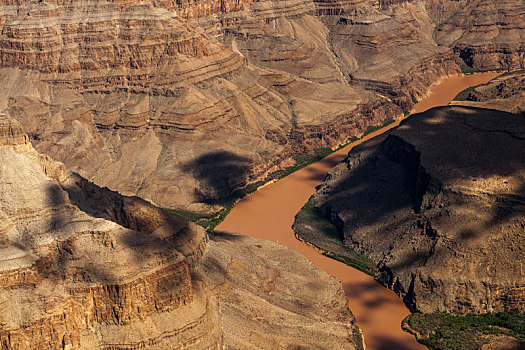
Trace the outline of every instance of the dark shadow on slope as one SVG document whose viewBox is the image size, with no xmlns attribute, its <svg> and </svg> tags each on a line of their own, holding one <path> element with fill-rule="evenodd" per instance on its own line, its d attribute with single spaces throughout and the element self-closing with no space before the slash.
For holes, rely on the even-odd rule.
<svg viewBox="0 0 525 350">
<path fill-rule="evenodd" d="M 208 231 L 209 237 L 211 240 L 218 241 L 228 241 L 230 242 L 242 240 L 245 238 L 242 235 L 226 231 L 212 230 L 213 231 Z"/>
<path fill-rule="evenodd" d="M 90 182 L 74 172 L 60 187 L 68 194 L 71 203 L 82 211 L 90 216 L 114 222 L 126 229 L 115 227 L 115 232 L 99 238 L 105 244 L 115 244 L 122 252 L 130 264 L 135 264 L 140 267 L 150 259 L 159 258 L 176 261 L 180 258 L 179 254 L 192 254 L 193 243 L 195 233 L 186 220 L 178 216 L 165 211 L 138 197 L 124 196 L 107 188 L 102 188 Z M 78 267 L 81 270 L 85 270 L 84 276 L 101 282 L 115 281 L 114 275 L 105 272 L 95 266 Z M 58 266 L 66 267 L 67 261 L 62 262 L 58 261 Z M 70 258 L 74 259 L 74 254 L 70 254 Z M 59 255 L 60 259 L 65 259 Z"/>
<path fill-rule="evenodd" d="M 331 182 L 331 187 L 322 186 L 319 190 L 321 196 L 325 193 L 331 193 L 320 205 L 320 212 L 345 233 L 352 248 L 371 257 L 386 256 L 393 250 L 403 253 L 401 258 L 381 267 L 379 279 L 399 293 L 410 293 L 410 285 L 394 285 L 396 272 L 407 268 L 413 271 L 426 264 L 430 257 L 435 261 L 446 260 L 450 252 L 469 245 L 472 240 L 491 237 L 480 237 L 501 229 L 501 223 L 516 220 L 524 222 L 525 194 L 525 183 L 518 183 L 510 193 L 505 190 L 504 182 L 506 178 L 525 169 L 525 140 L 521 137 L 525 132 L 525 119 L 521 116 L 489 109 L 458 107 L 440 107 L 411 117 L 386 135 L 380 136 L 353 149 L 346 160 L 349 171 L 338 176 L 338 182 Z M 465 226 L 451 242 L 436 244 L 439 237 L 446 233 L 438 232 L 433 225 L 434 220 L 451 215 L 447 209 L 453 207 L 474 210 L 483 218 L 457 218 L 459 224 Z M 491 207 L 479 206 L 477 197 L 470 194 L 469 186 L 484 192 L 495 202 Z M 483 178 L 501 182 L 494 190 L 481 188 Z M 453 191 L 443 188 L 443 184 L 457 183 L 465 184 Z M 413 312 L 414 306 L 408 298 L 405 302 Z M 405 242 L 405 246 L 399 246 L 399 242 Z"/>
<path fill-rule="evenodd" d="M 49 222 L 49 230 L 52 231 L 62 227 L 65 223 L 65 219 L 61 214 L 62 208 L 67 202 L 67 197 L 62 189 L 58 185 L 54 184 L 50 184 L 46 189 L 47 193 L 48 207 L 50 207 L 51 214 Z"/>
<path fill-rule="evenodd" d="M 29 293 L 43 282 L 46 292 L 35 289 L 35 300 L 29 300 L 28 305 L 34 302 L 37 308 L 57 304 L 63 290 L 66 296 L 62 318 L 70 319 L 70 300 L 79 308 L 86 306 L 86 312 L 91 312 L 90 306 L 96 311 L 96 315 L 89 317 L 88 324 L 126 324 L 132 317 L 148 315 L 148 309 L 166 311 L 183 304 L 192 297 L 187 264 L 191 263 L 190 258 L 185 261 L 181 254 L 199 254 L 198 247 L 187 245 L 194 236 L 186 221 L 159 208 L 139 198 L 122 196 L 117 193 L 95 185 L 76 174 L 72 175 L 61 185 L 38 173 L 37 181 L 48 186 L 41 192 L 36 190 L 39 212 L 28 212 L 30 221 L 23 217 L 17 224 L 17 230 L 22 236 L 18 239 L 10 241 L 10 245 L 38 257 L 34 264 L 37 273 L 31 268 L 29 274 L 25 267 L 21 270 L 20 280 L 3 286 L 7 288 L 29 288 Z M 131 230 L 88 217 L 84 214 L 114 221 Z M 154 280 L 146 286 L 143 279 L 149 272 Z M 42 322 L 50 322 L 47 318 L 53 314 L 42 313 Z M 130 296 L 136 297 L 137 306 L 129 304 Z M 56 285 L 58 293 L 52 288 L 47 287 Z M 64 330 L 67 338 L 71 330 Z M 154 299 L 153 305 L 147 303 Z M 34 316 L 28 315 L 28 321 Z M 132 289 L 136 281 L 137 287 Z"/>
<path fill-rule="evenodd" d="M 53 276 L 58 280 L 65 280 L 71 277 L 70 273 L 78 273 L 77 280 L 81 275 L 84 283 L 99 283 L 110 282 L 114 279 L 111 274 L 92 265 L 80 266 L 78 263 L 78 258 L 75 254 L 76 245 L 75 242 L 77 236 L 73 234 L 74 228 L 70 227 L 75 225 L 78 219 L 74 216 L 79 212 L 75 211 L 70 204 L 67 193 L 56 183 L 50 182 L 46 189 L 46 195 L 43 199 L 47 213 L 43 214 L 44 217 L 48 217 L 48 224 L 38 228 L 36 232 L 32 231 L 20 230 L 23 234 L 19 240 L 9 241 L 10 245 L 31 254 L 39 250 L 42 238 L 46 241 L 51 238 L 55 243 L 48 246 L 49 254 L 41 256 L 36 262 L 35 265 L 38 272 L 41 277 L 49 278 L 49 276 Z M 84 272 L 76 271 L 79 267 Z"/>
<path fill-rule="evenodd" d="M 185 239 L 189 239 L 191 234 L 187 220 L 159 208 L 139 197 L 122 195 L 105 187 L 103 188 L 87 180 L 74 172 L 66 182 L 62 184 L 62 188 L 69 196 L 71 203 L 89 215 L 94 217 L 101 218 L 114 222 L 124 227 L 149 236 L 155 232 L 158 238 L 162 240 L 166 239 L 176 244 L 183 244 Z"/>
<path fill-rule="evenodd" d="M 248 158 L 226 151 L 214 151 L 202 155 L 187 163 L 181 165 L 181 169 L 185 172 L 190 174 L 199 181 L 200 187 L 195 192 L 195 199 L 199 202 L 210 204 L 223 204 L 234 191 L 247 185 L 252 169 L 252 161 Z"/>
<path fill-rule="evenodd" d="M 347 221 L 358 227 L 370 225 L 380 222 L 383 217 L 389 216 L 397 211 L 406 211 L 411 208 L 411 215 L 418 219 L 419 210 L 431 210 L 433 205 L 440 205 L 440 198 L 434 198 L 441 193 L 441 181 L 453 181 L 459 178 L 478 178 L 495 175 L 504 177 L 525 168 L 525 158 L 522 154 L 525 144 L 524 140 L 517 139 L 495 142 L 486 139 L 486 135 L 468 136 L 470 127 L 458 122 L 465 117 L 472 118 L 469 113 L 465 115 L 454 113 L 440 124 L 461 124 L 464 130 L 451 140 L 439 137 L 447 131 L 425 130 L 434 123 L 427 121 L 432 114 L 450 111 L 450 106 L 439 109 L 434 109 L 428 114 L 419 114 L 401 123 L 414 129 L 416 123 L 423 127 L 417 129 L 417 138 L 422 141 L 425 160 L 421 161 L 421 147 L 413 146 L 411 137 L 406 137 L 407 132 L 400 132 L 395 129 L 387 135 L 381 136 L 355 148 L 350 153 L 346 163 L 351 171 L 340 177 L 335 187 L 321 190 L 331 192 L 330 198 L 321 205 L 321 211 L 328 215 L 333 211 L 337 212 L 344 210 L 347 215 Z M 512 209 L 522 203 L 525 196 L 524 184 L 514 193 L 496 193 L 498 204 L 494 206 L 491 221 L 506 218 L 516 214 Z M 515 118 L 513 114 L 491 110 L 483 110 L 482 113 L 492 113 L 496 118 L 490 122 L 499 122 L 501 118 Z M 432 235 L 431 229 L 421 221 L 416 225 L 428 235 Z M 504 135 L 508 132 L 504 130 L 495 132 L 486 132 L 490 135 L 498 134 Z M 469 112 L 479 113 L 478 108 L 468 108 Z M 525 133 L 525 120 L 521 120 L 521 126 Z M 464 237 L 471 237 L 473 233 L 466 232 Z M 430 163 L 431 168 L 428 172 L 426 163 Z M 499 147 L 491 147 L 491 144 L 499 144 Z M 432 148 L 433 155 L 427 155 Z"/>
</svg>

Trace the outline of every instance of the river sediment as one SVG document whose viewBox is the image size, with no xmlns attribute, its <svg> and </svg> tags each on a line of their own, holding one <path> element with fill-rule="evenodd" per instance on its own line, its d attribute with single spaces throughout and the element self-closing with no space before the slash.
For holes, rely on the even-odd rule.
<svg viewBox="0 0 525 350">
<path fill-rule="evenodd" d="M 333 153 L 327 157 L 298 171 L 279 181 L 260 189 L 238 202 L 227 217 L 216 229 L 220 230 L 231 231 L 254 237 L 275 241 L 299 252 L 305 256 L 314 264 L 339 279 L 349 300 L 349 306 L 363 332 L 367 349 L 424 349 L 425 347 L 417 342 L 414 337 L 401 329 L 401 322 L 410 312 L 394 292 L 385 288 L 368 275 L 346 265 L 322 255 L 316 250 L 295 238 L 292 226 L 296 214 L 307 201 L 332 167 L 344 159 L 348 152 L 355 146 L 380 134 L 398 125 L 401 119 L 384 128 L 367 135 L 361 139 Z M 422 112 L 430 108 L 448 104 L 457 94 L 468 87 L 486 83 L 501 73 L 487 72 L 476 74 L 446 77 L 431 87 L 428 96 L 416 104 L 412 113 Z"/>
</svg>

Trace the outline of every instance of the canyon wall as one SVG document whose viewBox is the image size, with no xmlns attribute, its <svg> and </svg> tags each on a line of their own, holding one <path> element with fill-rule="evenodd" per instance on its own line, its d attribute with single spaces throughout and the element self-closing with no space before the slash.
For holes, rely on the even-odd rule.
<svg viewBox="0 0 525 350">
<path fill-rule="evenodd" d="M 157 227 L 134 227 L 130 229 L 111 221 L 96 218 L 75 206 L 61 184 L 69 182 L 72 175 L 62 165 L 35 151 L 24 135 L 18 123 L 1 116 L 0 131 L 2 138 L 0 150 L 0 214 L 2 218 L 1 241 L 0 293 L 1 317 L 0 344 L 7 349 L 47 349 L 62 344 L 62 348 L 122 348 L 133 345 L 133 339 L 158 346 L 190 342 L 201 331 L 202 335 L 192 348 L 213 344 L 222 345 L 221 328 L 213 321 L 217 316 L 216 303 L 202 301 L 207 298 L 201 288 L 192 284 L 189 261 L 195 264 L 205 250 L 207 237 L 201 228 L 176 217 L 171 220 L 158 220 Z M 142 199 L 128 199 L 129 215 L 138 215 L 147 208 L 153 211 Z M 194 311 L 186 316 L 186 322 L 195 322 L 196 329 L 185 330 L 186 324 L 179 320 L 187 308 Z M 133 334 L 137 328 L 141 331 L 126 341 L 125 333 Z M 111 334 L 117 329 L 120 334 L 119 343 L 114 342 L 116 336 Z M 96 200 L 84 192 L 86 202 Z"/>
<path fill-rule="evenodd" d="M 36 152 L 16 121 L 0 115 L 0 348 L 6 349 L 212 349 L 257 343 L 259 337 L 269 344 L 279 344 L 284 348 L 296 345 L 314 344 L 320 348 L 331 348 L 335 342 L 349 349 L 363 348 L 361 333 L 347 307 L 347 302 L 339 282 L 290 250 L 271 243 L 223 234 L 223 240 L 215 238 L 208 251 L 209 237 L 202 228 L 163 210 L 138 197 L 126 197 L 88 181 L 47 156 Z M 251 317 L 252 339 L 239 341 L 249 334 L 244 328 L 231 326 L 244 317 Z M 246 273 L 253 270 L 254 263 L 261 266 L 254 284 L 241 285 L 240 280 L 248 281 Z M 315 275 L 318 284 L 313 290 L 309 279 L 296 280 L 302 270 L 305 276 Z M 266 290 L 268 285 L 295 285 L 293 290 L 276 289 Z M 232 309 L 230 295 L 247 300 Z M 276 312 L 261 316 L 257 310 L 268 308 Z M 275 315 L 291 317 L 285 321 L 273 319 Z M 284 335 L 282 328 L 293 327 L 294 331 Z M 256 283 L 262 283 L 260 293 L 253 290 Z M 304 309 L 304 300 L 311 300 L 312 306 Z M 234 248 L 227 239 L 235 241 Z"/>
<path fill-rule="evenodd" d="M 398 293 L 412 311 L 429 312 L 491 312 L 519 308 L 522 313 L 525 302 L 525 276 L 521 265 L 525 258 L 522 244 L 525 233 L 525 178 L 522 152 L 525 140 L 525 121 L 523 115 L 485 108 L 470 101 L 458 101 L 456 106 L 436 108 L 406 120 L 397 128 L 387 134 L 366 142 L 351 151 L 345 161 L 333 169 L 314 198 L 319 211 L 333 222 L 343 234 L 345 244 L 377 262 L 379 267 L 378 280 Z M 506 81 L 516 82 L 516 74 L 510 74 L 473 90 L 473 97 L 498 85 L 501 92 Z"/>
<path fill-rule="evenodd" d="M 435 20 L 437 24 L 434 35 L 436 42 L 440 45 L 452 47 L 469 66 L 479 69 L 493 69 L 497 67 L 511 70 L 524 67 L 525 63 L 524 54 L 525 48 L 523 31 L 525 27 L 525 4 L 521 1 L 506 0 L 500 1 L 485 0 L 479 1 L 439 1 L 431 0 L 427 6 L 430 14 Z"/>
<path fill-rule="evenodd" d="M 319 147 L 334 147 L 363 132 L 367 127 L 401 115 L 426 93 L 429 85 L 445 75 L 459 72 L 459 47 L 448 33 L 447 25 L 455 20 L 451 13 L 453 1 L 441 6 L 430 1 L 393 1 L 373 2 L 356 0 L 348 2 L 328 1 L 171 1 L 20 1 L 5 2 L 0 8 L 0 79 L 2 87 L 0 110 L 19 121 L 38 151 L 50 155 L 89 180 L 127 195 L 138 195 L 160 206 L 199 211 L 217 210 L 217 199 L 290 163 L 293 152 L 310 152 Z M 522 7 L 498 4 L 504 10 L 520 12 Z M 469 1 L 471 11 L 489 11 Z M 516 23 L 512 36 L 518 42 L 520 28 Z M 496 59 L 492 68 L 505 66 Z M 520 54 L 514 46 L 508 50 Z"/>
</svg>

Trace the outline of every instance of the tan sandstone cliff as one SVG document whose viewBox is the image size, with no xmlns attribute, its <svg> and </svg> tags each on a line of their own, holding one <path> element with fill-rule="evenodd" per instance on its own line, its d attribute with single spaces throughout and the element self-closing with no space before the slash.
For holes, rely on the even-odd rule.
<svg viewBox="0 0 525 350">
<path fill-rule="evenodd" d="M 347 305 L 340 283 L 288 249 L 267 242 L 224 234 L 210 243 L 203 229 L 164 211 L 137 197 L 127 197 L 89 182 L 48 157 L 35 151 L 17 122 L 0 115 L 0 348 L 7 349 L 197 349 L 283 347 L 313 345 L 331 349 L 336 344 L 350 350 L 362 347 L 362 338 Z M 235 324 L 246 318 L 252 333 Z M 316 284 L 312 285 L 306 276 L 316 276 Z M 273 288 L 292 285 L 293 289 Z M 304 299 L 312 303 L 304 307 Z"/>
<path fill-rule="evenodd" d="M 399 116 L 412 107 L 413 99 L 424 95 L 428 86 L 443 75 L 457 73 L 459 59 L 450 45 L 438 45 L 433 35 L 438 15 L 426 2 L 382 2 L 379 7 L 367 1 L 289 1 L 235 2 L 115 1 L 95 0 L 86 2 L 41 0 L 5 1 L 0 8 L 0 80 L 2 87 L 0 109 L 20 122 L 37 149 L 59 160 L 88 179 L 128 195 L 139 195 L 161 206 L 200 210 L 206 207 L 192 203 L 212 202 L 288 163 L 293 152 L 311 152 L 315 147 L 335 146 L 388 118 Z"/>
</svg>

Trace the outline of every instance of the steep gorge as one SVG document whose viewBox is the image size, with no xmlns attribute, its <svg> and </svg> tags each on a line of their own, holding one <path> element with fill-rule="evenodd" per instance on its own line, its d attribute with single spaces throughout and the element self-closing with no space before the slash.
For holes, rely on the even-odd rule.
<svg viewBox="0 0 525 350">
<path fill-rule="evenodd" d="M 339 282 L 287 248 L 264 241 L 216 232 L 209 237 L 202 228 L 164 211 L 137 197 L 125 197 L 106 188 L 102 188 L 67 170 L 62 164 L 36 152 L 16 121 L 0 116 L 0 348 L 5 349 L 198 349 L 243 348 L 267 343 L 269 347 L 301 347 L 307 345 L 332 348 L 340 345 L 350 349 L 362 348 L 362 337 L 349 310 Z M 241 326 L 243 319 L 249 320 L 250 332 Z M 312 304 L 304 308 L 304 300 L 310 300 Z M 264 315 L 259 314 L 261 309 L 270 310 Z M 305 276 L 315 276 L 314 283 Z M 282 288 L 293 284 L 293 289 Z"/>
<path fill-rule="evenodd" d="M 453 2 L 381 2 L 377 4 L 366 1 L 265 1 L 261 2 L 205 1 L 27 1 L 7 1 L 0 9 L 0 79 L 2 86 L 0 109 L 20 122 L 37 149 L 65 163 L 67 167 L 100 185 L 131 195 L 141 196 L 161 206 L 203 211 L 218 208 L 208 204 L 290 162 L 290 155 L 295 152 L 309 152 L 318 147 L 334 147 L 367 128 L 410 109 L 414 100 L 424 96 L 429 85 L 445 75 L 458 73 L 459 54 L 472 32 L 478 33 L 476 45 L 487 52 L 493 32 L 482 32 L 479 24 L 461 24 L 465 27 L 462 41 L 454 40 L 453 23 L 460 21 Z M 512 11 L 512 18 L 494 19 L 496 28 L 507 35 L 495 49 L 509 53 L 504 55 L 480 54 L 475 57 L 494 57 L 480 63 L 479 59 L 465 59 L 478 68 L 506 68 L 519 66 L 523 6 L 485 1 L 482 5 L 472 1 L 462 10 L 468 18 L 472 12 L 489 13 L 495 6 L 502 11 Z M 208 172 L 210 159 L 227 169 L 211 179 L 201 175 Z"/>
<path fill-rule="evenodd" d="M 0 117 L 0 311 L 0 344 L 7 348 L 45 348 L 47 344 L 62 344 L 62 348 L 161 348 L 178 345 L 182 347 L 297 347 L 308 346 L 360 348 L 362 338 L 336 281 L 278 245 L 219 232 L 212 233 L 210 243 L 203 230 L 159 209 L 156 205 L 202 212 L 219 209 L 215 200 L 290 163 L 293 152 L 310 152 L 319 147 L 334 147 L 386 119 L 401 115 L 426 94 L 429 86 L 443 76 L 458 73 L 463 63 L 479 69 L 523 67 L 523 35 L 525 6 L 517 1 L 476 1 L 252 1 L 7 0 L 0 7 L 0 111 L 9 117 Z M 408 190 L 397 197 L 405 211 L 389 225 L 417 233 L 417 239 L 397 235 L 395 243 L 381 238 L 369 244 L 359 242 L 366 229 L 360 224 L 346 240 L 382 263 L 381 280 L 397 291 L 414 310 L 494 311 L 523 302 L 520 239 L 506 228 L 522 232 L 521 197 L 507 194 L 508 186 L 494 189 L 492 180 L 465 180 L 460 190 L 447 189 L 421 156 L 420 150 L 402 137 L 386 140 L 380 152 L 387 162 L 400 165 L 399 189 Z M 459 205 L 455 200 L 472 200 L 474 208 L 479 197 L 488 197 L 507 219 L 502 225 L 486 221 L 496 233 L 489 241 L 476 237 L 480 231 L 448 229 L 462 220 L 445 221 L 448 212 L 439 205 Z M 475 261 L 481 250 L 483 269 L 470 264 L 468 279 L 428 276 L 424 268 L 443 269 L 440 261 L 447 260 L 446 271 L 458 271 L 457 256 Z M 497 86 L 490 89 L 476 88 L 467 104 L 504 97 Z M 515 174 L 503 184 L 520 188 L 522 173 Z M 345 226 L 334 205 L 323 209 Z M 492 257 L 492 245 L 500 245 L 507 255 Z M 457 106 L 453 111 L 469 118 L 472 110 Z M 461 127 L 487 132 L 475 121 Z M 440 124 L 449 124 L 448 116 L 439 114 Z M 493 215 L 483 205 L 478 214 Z M 510 139 L 521 136 L 504 128 Z M 508 267 L 515 272 L 499 279 Z M 287 287 L 292 282 L 301 295 Z M 303 276 L 316 276 L 314 284 Z M 55 163 L 50 156 L 66 164 Z"/>
</svg>

